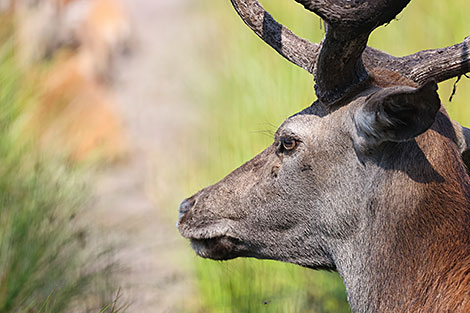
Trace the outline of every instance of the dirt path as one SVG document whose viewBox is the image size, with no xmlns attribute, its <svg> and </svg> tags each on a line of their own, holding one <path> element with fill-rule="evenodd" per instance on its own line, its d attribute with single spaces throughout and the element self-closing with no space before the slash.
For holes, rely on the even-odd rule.
<svg viewBox="0 0 470 313">
<path fill-rule="evenodd" d="M 171 175 L 167 165 L 173 164 L 184 151 L 184 142 L 190 139 L 191 128 L 197 124 L 198 118 L 190 102 L 184 95 L 182 79 L 185 75 L 185 55 L 195 42 L 194 35 L 188 27 L 189 12 L 186 7 L 188 0 L 124 0 L 133 19 L 136 47 L 131 55 L 117 67 L 118 77 L 113 89 L 118 105 L 118 111 L 122 117 L 131 143 L 129 157 L 126 161 L 105 170 L 98 177 L 96 195 L 97 203 L 93 218 L 113 237 L 124 243 L 124 247 L 118 251 L 117 259 L 125 270 L 119 278 L 124 298 L 131 303 L 129 312 L 150 313 L 167 312 L 182 312 L 181 304 L 185 305 L 185 299 L 190 299 L 193 291 L 192 280 L 187 260 L 192 257 L 185 241 L 180 238 L 175 228 L 176 208 L 162 208 L 155 204 L 154 184 L 162 185 L 161 192 L 171 192 L 173 197 L 184 198 L 180 191 L 172 190 Z"/>
</svg>

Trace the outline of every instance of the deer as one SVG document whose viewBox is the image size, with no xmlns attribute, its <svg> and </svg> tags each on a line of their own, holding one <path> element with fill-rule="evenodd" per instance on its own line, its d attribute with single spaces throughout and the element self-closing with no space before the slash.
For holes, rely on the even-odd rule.
<svg viewBox="0 0 470 313">
<path fill-rule="evenodd" d="M 396 57 L 367 46 L 369 36 L 377 27 L 391 22 L 408 4 L 411 0 L 295 0 L 303 7 L 321 17 L 325 26 L 325 36 L 320 44 L 314 44 L 298 36 L 279 23 L 255 0 L 230 0 L 238 15 L 258 36 L 285 58 L 313 75 L 317 100 L 310 106 L 285 120 L 276 132 L 272 144 L 259 154 L 214 185 L 204 188 L 180 204 L 177 227 L 182 236 L 188 239 L 197 255 L 216 260 L 227 260 L 239 257 L 279 260 L 314 269 L 337 271 L 343 279 L 352 312 L 470 312 L 470 179 L 467 172 L 468 158 L 469 130 L 451 120 L 439 98 L 437 83 L 470 72 L 470 37 L 451 47 L 421 51 L 408 56 Z"/>
</svg>

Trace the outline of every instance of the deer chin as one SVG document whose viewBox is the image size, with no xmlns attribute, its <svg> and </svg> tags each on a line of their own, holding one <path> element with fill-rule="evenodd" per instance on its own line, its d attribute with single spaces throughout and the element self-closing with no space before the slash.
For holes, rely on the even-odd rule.
<svg viewBox="0 0 470 313">
<path fill-rule="evenodd" d="M 244 253 L 242 253 L 244 245 L 240 240 L 227 236 L 222 236 L 206 239 L 190 239 L 191 246 L 198 256 L 215 260 L 228 260 L 233 259 L 237 257 L 244 256 Z"/>
</svg>

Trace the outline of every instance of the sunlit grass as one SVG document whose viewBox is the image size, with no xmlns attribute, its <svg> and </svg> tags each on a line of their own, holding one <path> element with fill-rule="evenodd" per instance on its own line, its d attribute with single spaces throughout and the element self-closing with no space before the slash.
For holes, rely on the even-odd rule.
<svg viewBox="0 0 470 313">
<path fill-rule="evenodd" d="M 199 139 L 193 152 L 191 163 L 187 168 L 185 186 L 188 195 L 209 184 L 214 183 L 232 170 L 251 158 L 272 142 L 272 135 L 285 118 L 308 106 L 314 101 L 313 80 L 309 74 L 286 61 L 251 32 L 238 17 L 228 1 L 207 1 L 202 2 L 198 9 L 209 19 L 209 28 L 201 55 L 199 69 L 192 83 L 192 95 L 204 111 L 203 115 L 204 127 L 195 131 Z M 198 286 L 206 312 L 348 312 L 344 288 L 339 277 L 334 273 L 317 272 L 278 262 L 241 259 L 222 263 L 204 260 L 197 261 Z M 368 45 L 398 56 L 411 54 L 420 50 L 442 47 L 461 42 L 468 33 L 468 15 L 470 3 L 464 0 L 448 1 L 430 0 L 415 0 L 390 24 L 375 31 Z M 293 1 L 260 1 L 274 17 L 298 34 L 318 43 L 323 35 L 320 20 Z M 458 85 L 457 93 L 452 102 L 448 102 L 454 80 L 439 84 L 441 99 L 453 118 L 465 125 L 470 126 L 470 107 L 465 99 L 470 99 L 470 82 L 464 77 Z"/>
<path fill-rule="evenodd" d="M 198 286 L 204 298 L 204 305 L 207 312 L 258 312 L 262 313 L 307 312 L 347 312 L 348 310 L 342 283 L 337 277 L 335 273 L 325 272 L 316 272 L 293 265 L 272 261 L 238 259 L 232 261 L 218 263 L 202 260 L 197 261 L 197 270 Z"/>
</svg>

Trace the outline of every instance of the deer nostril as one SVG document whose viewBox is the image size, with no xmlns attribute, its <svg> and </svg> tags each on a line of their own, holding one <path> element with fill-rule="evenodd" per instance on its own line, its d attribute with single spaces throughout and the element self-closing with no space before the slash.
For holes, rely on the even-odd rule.
<svg viewBox="0 0 470 313">
<path fill-rule="evenodd" d="M 194 198 L 187 198 L 189 199 L 185 199 L 180 205 L 179 210 L 179 216 L 178 220 L 182 220 L 180 219 L 194 206 L 195 202 Z"/>
</svg>

